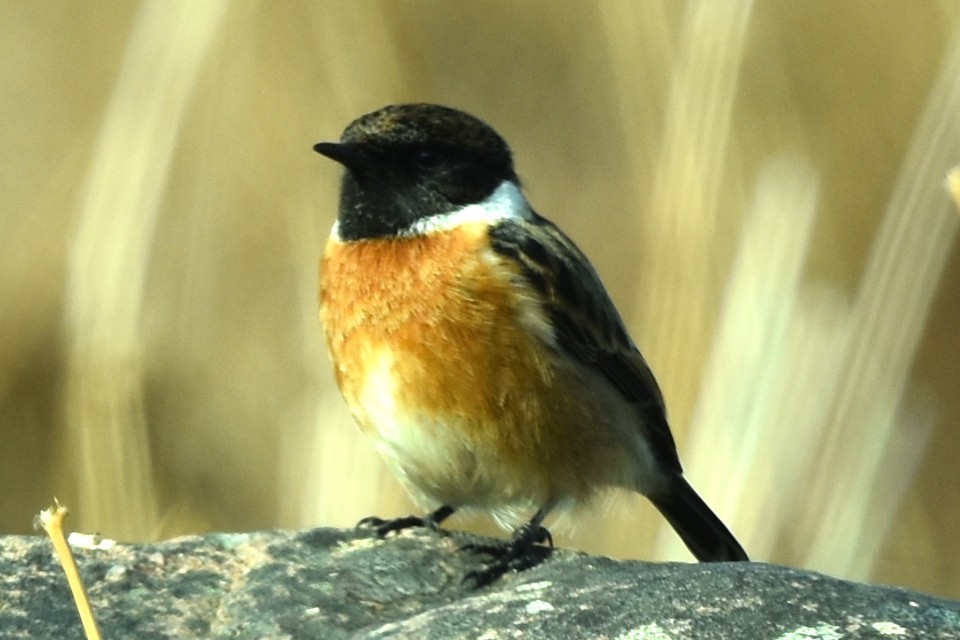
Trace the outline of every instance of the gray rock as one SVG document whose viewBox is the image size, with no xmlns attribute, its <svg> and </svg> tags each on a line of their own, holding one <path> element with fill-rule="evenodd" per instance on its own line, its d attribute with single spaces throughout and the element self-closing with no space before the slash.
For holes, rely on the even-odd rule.
<svg viewBox="0 0 960 640">
<path fill-rule="evenodd" d="M 611 639 L 748 638 L 960 638 L 960 604 L 897 588 L 863 585 L 803 571 L 759 563 L 693 564 L 622 562 L 559 549 L 538 566 L 477 591 L 463 584 L 463 575 L 482 566 L 484 558 L 459 549 L 464 542 L 490 542 L 465 534 L 440 535 L 416 529 L 381 541 L 364 532 L 318 529 L 297 533 L 212 534 L 152 544 L 119 545 L 109 550 L 79 550 L 77 559 L 105 638 L 499 638 L 607 638 Z M 63 573 L 46 538 L 9 536 L 0 539 L 0 638 L 83 638 L 81 627 Z"/>
</svg>

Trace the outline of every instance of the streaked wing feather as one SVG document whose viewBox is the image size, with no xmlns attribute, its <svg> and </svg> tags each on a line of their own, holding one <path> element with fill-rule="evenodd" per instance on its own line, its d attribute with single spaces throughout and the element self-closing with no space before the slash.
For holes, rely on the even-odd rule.
<svg viewBox="0 0 960 640">
<path fill-rule="evenodd" d="M 595 271 L 585 256 L 567 236 L 548 220 L 537 216 L 529 219 L 509 219 L 496 224 L 490 231 L 491 245 L 499 254 L 517 263 L 523 276 L 544 298 L 546 310 L 557 337 L 558 347 L 574 358 L 603 375 L 635 408 L 647 429 L 654 449 L 661 461 L 680 473 L 681 469 L 676 449 L 666 418 L 662 394 L 651 370 L 626 332 L 621 318 Z"/>
</svg>

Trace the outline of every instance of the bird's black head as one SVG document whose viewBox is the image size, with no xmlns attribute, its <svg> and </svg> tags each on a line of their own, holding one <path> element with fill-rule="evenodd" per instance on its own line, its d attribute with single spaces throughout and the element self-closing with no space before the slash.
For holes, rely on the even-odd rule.
<svg viewBox="0 0 960 640">
<path fill-rule="evenodd" d="M 466 205 L 482 202 L 505 180 L 517 181 L 510 150 L 505 141 L 486 123 L 459 110 L 432 104 L 404 104 L 388 106 L 360 117 L 348 125 L 338 143 L 322 142 L 313 146 L 317 152 L 342 164 L 346 169 L 342 185 L 338 230 L 342 240 L 349 240 L 390 236 L 402 233 L 418 220 L 454 211 Z"/>
</svg>

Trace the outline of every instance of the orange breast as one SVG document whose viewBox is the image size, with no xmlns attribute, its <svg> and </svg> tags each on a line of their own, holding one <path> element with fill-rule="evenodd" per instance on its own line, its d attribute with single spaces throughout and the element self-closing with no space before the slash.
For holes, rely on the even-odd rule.
<svg viewBox="0 0 960 640">
<path fill-rule="evenodd" d="M 529 492 L 532 500 L 582 496 L 604 471 L 598 467 L 612 464 L 612 456 L 622 455 L 602 422 L 612 419 L 604 414 L 603 402 L 568 369 L 558 365 L 557 357 L 537 334 L 549 331 L 531 292 L 516 284 L 514 267 L 488 250 L 482 224 L 426 236 L 345 243 L 331 239 L 321 265 L 321 315 L 339 386 L 362 428 L 371 438 L 383 437 L 384 410 L 410 417 L 404 428 L 426 430 L 418 436 L 425 442 L 449 442 L 452 435 L 441 430 L 457 429 L 461 455 L 477 467 L 463 473 L 492 475 L 485 483 L 500 483 L 503 495 Z M 390 370 L 390 402 L 374 412 L 369 395 L 369 376 L 386 362 Z M 445 479 L 420 470 L 420 484 L 443 484 Z M 443 499 L 442 487 L 432 493 Z M 466 478 L 449 478 L 463 484 Z"/>
<path fill-rule="evenodd" d="M 438 415 L 453 414 L 473 416 L 477 424 L 500 419 L 506 411 L 514 411 L 525 403 L 511 396 L 519 389 L 549 382 L 550 369 L 541 345 L 517 322 L 522 301 L 504 266 L 493 261 L 484 244 L 481 225 L 428 236 L 329 244 L 322 264 L 321 306 L 323 323 L 341 388 L 350 400 L 359 390 L 379 348 L 386 347 L 397 357 L 395 375 L 403 383 L 398 396 L 399 407 Z"/>
</svg>

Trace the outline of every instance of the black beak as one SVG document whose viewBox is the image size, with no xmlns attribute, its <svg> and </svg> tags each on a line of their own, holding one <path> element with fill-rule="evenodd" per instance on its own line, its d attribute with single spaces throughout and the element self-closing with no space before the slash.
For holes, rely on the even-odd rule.
<svg viewBox="0 0 960 640">
<path fill-rule="evenodd" d="M 345 143 L 320 142 L 314 145 L 313 149 L 318 153 L 339 163 L 349 169 L 358 169 L 369 164 L 371 160 L 368 153 L 361 147 L 355 144 Z"/>
</svg>

